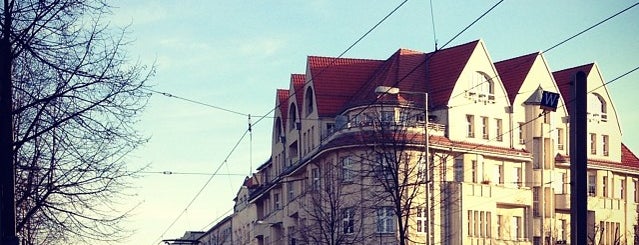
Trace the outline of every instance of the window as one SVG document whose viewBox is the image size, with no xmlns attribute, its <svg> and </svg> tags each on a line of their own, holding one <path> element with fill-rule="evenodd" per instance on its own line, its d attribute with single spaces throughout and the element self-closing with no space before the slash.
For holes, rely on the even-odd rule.
<svg viewBox="0 0 639 245">
<path fill-rule="evenodd" d="M 557 230 L 558 240 L 562 241 L 566 241 L 567 239 L 566 229 L 567 221 L 566 219 L 559 219 L 558 222 L 557 226 Z"/>
<path fill-rule="evenodd" d="M 558 128 L 556 129 L 557 133 L 557 149 L 560 150 L 564 150 L 565 139 L 564 130 L 562 128 Z"/>
<path fill-rule="evenodd" d="M 419 233 L 424 233 L 427 231 L 426 228 L 427 227 L 426 220 L 426 209 L 421 207 L 418 207 L 416 213 L 416 219 L 415 217 L 416 223 L 416 231 Z"/>
<path fill-rule="evenodd" d="M 305 96 L 306 102 L 306 116 L 310 115 L 313 111 L 314 105 L 313 107 L 314 102 L 314 98 L 313 91 L 311 87 L 308 87 L 306 91 L 306 98 Z"/>
<path fill-rule="evenodd" d="M 591 196 L 595 196 L 596 194 L 596 176 L 592 174 L 589 174 L 588 177 L 588 195 Z"/>
<path fill-rule="evenodd" d="M 426 160 L 424 156 L 424 154 L 420 154 L 417 165 L 418 170 L 417 177 L 419 183 L 426 183 L 427 179 L 427 167 Z"/>
<path fill-rule="evenodd" d="M 502 119 L 495 119 L 496 129 L 496 140 L 501 142 L 502 140 L 503 142 L 503 132 L 502 123 Z"/>
<path fill-rule="evenodd" d="M 623 180 L 620 180 L 619 186 L 620 187 L 616 188 L 618 192 L 617 198 L 621 199 L 625 199 L 625 192 L 624 194 L 625 186 L 625 180 L 621 179 Z"/>
<path fill-rule="evenodd" d="M 513 185 L 517 188 L 518 188 L 522 186 L 522 174 L 521 167 L 517 166 L 516 165 L 513 169 Z"/>
<path fill-rule="evenodd" d="M 343 210 L 343 222 L 342 220 L 343 232 L 345 234 L 350 234 L 354 233 L 354 208 L 346 208 L 344 209 Z"/>
<path fill-rule="evenodd" d="M 639 203 L 639 192 L 638 194 L 639 188 L 638 190 L 639 186 L 639 182 L 636 180 L 634 180 L 633 183 L 633 194 L 634 198 L 633 198 L 635 203 Z"/>
<path fill-rule="evenodd" d="M 504 165 L 503 163 L 496 165 L 496 170 L 495 172 L 496 176 L 495 176 L 498 183 L 498 184 L 503 185 L 504 183 Z"/>
<path fill-rule="evenodd" d="M 609 197 L 608 190 L 609 192 L 608 187 L 608 176 L 603 176 L 602 184 L 602 188 L 603 196 L 605 197 Z"/>
<path fill-rule="evenodd" d="M 467 125 L 467 137 L 472 138 L 474 138 L 475 133 L 474 130 L 474 116 L 472 115 L 466 115 Z"/>
<path fill-rule="evenodd" d="M 494 100 L 495 85 L 490 76 L 482 72 L 476 72 L 470 81 L 469 85 L 468 94 L 471 98 L 475 98 L 476 95 L 481 100 Z"/>
<path fill-rule="evenodd" d="M 277 210 L 281 209 L 280 197 L 279 193 L 276 193 L 273 195 L 274 205 L 275 210 Z"/>
<path fill-rule="evenodd" d="M 592 133 L 590 133 L 590 151 L 592 155 L 595 155 L 597 151 L 597 143 L 596 145 L 597 139 L 596 134 Z"/>
<path fill-rule="evenodd" d="M 478 176 L 478 164 L 476 160 L 471 160 L 471 179 L 472 177 L 471 182 L 474 183 L 479 183 Z"/>
<path fill-rule="evenodd" d="M 496 222 L 497 228 L 497 238 L 503 238 L 504 236 L 503 225 L 504 219 L 502 215 L 497 215 L 497 224 Z"/>
<path fill-rule="evenodd" d="M 292 201 L 295 196 L 294 182 L 288 182 L 287 184 L 288 196 L 288 200 L 289 202 Z"/>
<path fill-rule="evenodd" d="M 314 168 L 312 169 L 311 170 L 311 188 L 314 190 L 319 190 L 321 182 L 320 181 L 320 172 L 318 168 Z"/>
<path fill-rule="evenodd" d="M 476 237 L 487 238 L 491 237 L 491 217 L 490 219 L 491 214 L 490 212 L 482 211 L 468 210 L 468 236 L 472 237 Z"/>
<path fill-rule="evenodd" d="M 393 111 L 382 111 L 381 114 L 381 121 L 384 123 L 390 123 L 395 121 L 395 112 Z"/>
<path fill-rule="evenodd" d="M 524 123 L 520 122 L 518 124 L 518 129 L 519 143 L 521 144 L 525 144 L 524 131 Z"/>
<path fill-rule="evenodd" d="M 543 113 L 542 111 L 543 118 L 543 122 L 546 124 L 550 124 L 551 122 L 551 116 L 549 111 L 544 111 Z"/>
<path fill-rule="evenodd" d="M 394 180 L 393 175 L 394 171 L 394 167 L 399 164 L 398 163 L 394 153 L 381 153 L 377 155 L 377 164 L 375 165 L 373 170 L 378 180 L 384 181 L 387 183 Z"/>
<path fill-rule="evenodd" d="M 395 216 L 394 211 L 392 207 L 381 207 L 376 210 L 377 216 L 377 233 L 393 233 L 395 230 Z"/>
<path fill-rule="evenodd" d="M 602 135 L 603 152 L 604 157 L 609 155 L 609 136 L 607 135 Z"/>
<path fill-rule="evenodd" d="M 487 117 L 481 117 L 482 121 L 482 138 L 485 139 L 489 139 L 489 118 Z"/>
<path fill-rule="evenodd" d="M 355 174 L 353 160 L 350 156 L 346 157 L 342 157 L 342 181 L 347 182 L 353 182 L 355 178 Z"/>
<path fill-rule="evenodd" d="M 536 217 L 540 217 L 540 187 L 533 187 L 532 191 L 533 195 L 533 208 L 532 206 L 533 212 L 533 216 Z"/>
<path fill-rule="evenodd" d="M 511 238 L 514 240 L 518 240 L 518 238 L 522 237 L 523 233 L 522 232 L 523 228 L 522 217 L 517 216 L 513 216 L 513 218 L 511 221 Z"/>
<path fill-rule="evenodd" d="M 455 159 L 454 166 L 454 177 L 455 181 L 460 182 L 464 182 L 464 168 L 463 159 Z"/>
<path fill-rule="evenodd" d="M 595 117 L 599 117 L 600 121 L 606 122 L 607 120 L 607 104 L 603 97 L 600 95 L 596 93 L 591 93 L 588 97 L 588 112 L 594 116 Z"/>
<path fill-rule="evenodd" d="M 287 119 L 289 123 L 288 122 L 289 131 L 295 129 L 296 129 L 297 116 L 296 111 L 297 111 L 296 107 L 294 103 L 291 103 L 289 111 L 289 118 Z"/>
</svg>

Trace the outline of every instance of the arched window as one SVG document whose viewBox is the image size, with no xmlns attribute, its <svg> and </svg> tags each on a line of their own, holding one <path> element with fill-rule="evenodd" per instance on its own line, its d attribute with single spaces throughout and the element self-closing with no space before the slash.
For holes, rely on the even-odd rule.
<svg viewBox="0 0 639 245">
<path fill-rule="evenodd" d="M 607 104 L 604 98 L 600 95 L 596 93 L 593 93 L 589 96 L 588 101 L 588 111 L 595 114 L 607 114 Z"/>
<path fill-rule="evenodd" d="M 306 116 L 310 115 L 313 111 L 314 106 L 314 96 L 313 91 L 311 87 L 308 87 L 305 94 L 306 115 Z"/>
<path fill-rule="evenodd" d="M 297 109 L 295 104 L 293 103 L 292 102 L 289 108 L 289 113 L 288 124 L 289 130 L 291 130 L 295 129 L 296 124 L 297 120 Z"/>
<path fill-rule="evenodd" d="M 275 140 L 276 142 L 281 140 L 281 138 L 283 135 L 282 124 L 281 119 L 279 116 L 276 120 L 275 127 Z"/>
<path fill-rule="evenodd" d="M 473 76 L 468 87 L 469 95 L 473 96 L 477 96 L 482 99 L 494 100 L 495 86 L 494 82 L 488 74 L 477 71 Z"/>
<path fill-rule="evenodd" d="M 591 93 L 588 97 L 588 106 L 587 111 L 592 114 L 592 116 L 598 117 L 603 121 L 607 121 L 607 103 L 605 99 L 599 94 L 595 93 Z"/>
</svg>

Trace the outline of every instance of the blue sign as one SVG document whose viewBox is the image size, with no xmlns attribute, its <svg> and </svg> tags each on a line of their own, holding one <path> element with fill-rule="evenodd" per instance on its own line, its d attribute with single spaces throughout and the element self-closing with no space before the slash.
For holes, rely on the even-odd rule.
<svg viewBox="0 0 639 245">
<path fill-rule="evenodd" d="M 540 108 L 544 110 L 556 111 L 557 108 L 560 95 L 557 93 L 547 91 L 543 91 L 542 93 L 542 97 L 540 103 Z"/>
</svg>

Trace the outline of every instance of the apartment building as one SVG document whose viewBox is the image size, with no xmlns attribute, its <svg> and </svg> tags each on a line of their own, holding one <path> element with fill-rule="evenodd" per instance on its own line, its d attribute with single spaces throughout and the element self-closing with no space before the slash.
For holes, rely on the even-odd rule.
<svg viewBox="0 0 639 245">
<path fill-rule="evenodd" d="M 400 49 L 385 60 L 321 57 L 309 56 L 305 74 L 292 74 L 288 89 L 276 90 L 272 143 L 272 156 L 245 180 L 235 199 L 234 213 L 222 222 L 231 222 L 232 239 L 219 244 L 405 244 L 570 244 L 570 172 L 569 139 L 570 85 L 573 74 L 580 70 L 587 74 L 589 151 L 588 170 L 588 205 L 589 241 L 596 244 L 637 244 L 639 189 L 639 159 L 622 142 L 618 117 L 597 64 L 590 64 L 553 72 L 540 52 L 493 63 L 483 41 L 478 40 L 429 53 Z M 542 90 L 559 93 L 561 97 L 556 111 L 545 111 L 540 108 Z"/>
</svg>

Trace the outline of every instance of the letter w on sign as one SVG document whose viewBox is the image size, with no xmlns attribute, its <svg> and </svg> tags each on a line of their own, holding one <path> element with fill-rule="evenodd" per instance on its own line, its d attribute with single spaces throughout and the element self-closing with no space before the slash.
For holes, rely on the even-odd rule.
<svg viewBox="0 0 639 245">
<path fill-rule="evenodd" d="M 556 111 L 560 95 L 557 93 L 547 91 L 543 91 L 540 106 L 541 109 L 545 110 Z"/>
</svg>

